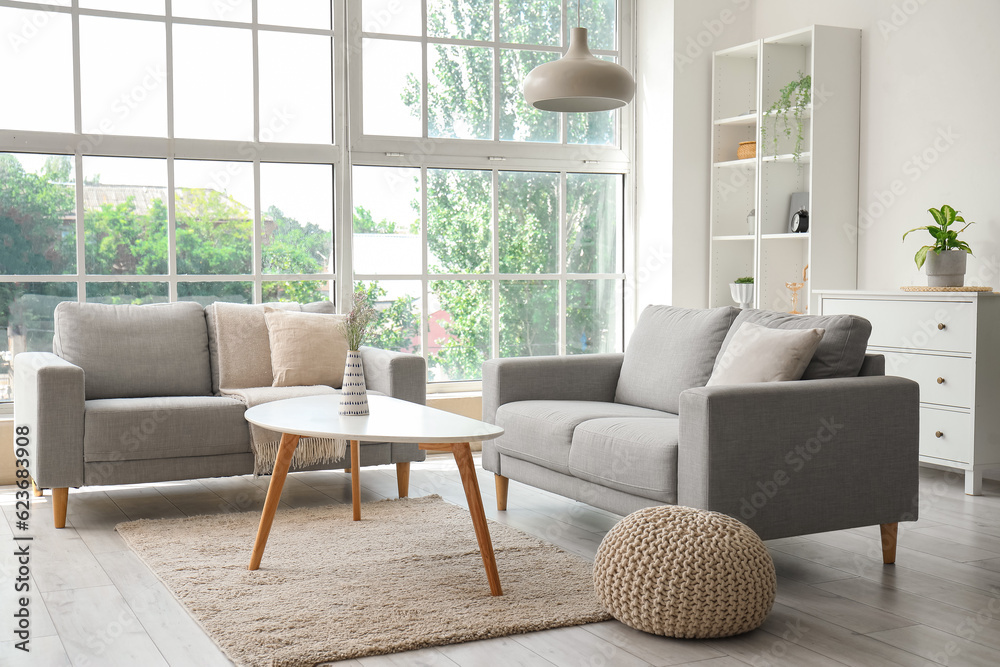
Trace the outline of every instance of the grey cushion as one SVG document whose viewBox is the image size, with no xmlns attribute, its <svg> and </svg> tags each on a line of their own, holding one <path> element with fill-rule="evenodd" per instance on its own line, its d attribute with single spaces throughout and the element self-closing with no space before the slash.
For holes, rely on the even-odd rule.
<svg viewBox="0 0 1000 667">
<path fill-rule="evenodd" d="M 245 453 L 250 451 L 249 427 L 244 418 L 245 406 L 233 398 L 209 396 L 90 400 L 86 402 L 84 417 L 84 458 L 85 462 L 143 460 Z M 98 483 L 88 479 L 88 484 Z"/>
<path fill-rule="evenodd" d="M 732 307 L 709 309 L 688 309 L 665 306 L 648 306 L 642 313 L 626 349 L 615 397 L 616 402 L 677 413 L 680 393 L 687 389 L 704 386 L 711 376 L 716 359 L 732 323 L 740 311 Z"/>
<path fill-rule="evenodd" d="M 640 418 L 594 419 L 582 423 L 575 430 L 569 456 L 569 469 L 574 476 L 594 483 L 653 500 L 674 504 L 677 499 L 678 417 L 672 416 L 665 418 Z"/>
<path fill-rule="evenodd" d="M 161 396 L 196 396 L 211 394 L 211 381 L 207 330 L 204 311 L 199 304 L 188 302 L 144 305 L 140 306 L 63 302 L 55 308 L 53 349 L 56 355 L 84 369 L 86 398 L 91 399 Z"/>
<path fill-rule="evenodd" d="M 588 401 L 554 401 L 536 400 L 503 404 L 496 412 L 496 424 L 506 429 L 504 435 L 493 442 L 500 453 L 537 464 L 564 474 L 570 474 L 569 459 L 574 430 L 580 424 L 591 419 L 628 417 L 647 418 L 663 418 L 663 412 L 622 404 Z"/>
<path fill-rule="evenodd" d="M 822 328 L 825 333 L 801 379 L 820 379 L 858 376 L 865 359 L 868 341 L 872 327 L 868 320 L 859 316 L 838 314 L 823 316 L 795 315 L 770 311 L 749 309 L 740 311 L 722 346 L 724 352 L 741 323 L 748 322 L 776 329 L 803 329 Z"/>
</svg>

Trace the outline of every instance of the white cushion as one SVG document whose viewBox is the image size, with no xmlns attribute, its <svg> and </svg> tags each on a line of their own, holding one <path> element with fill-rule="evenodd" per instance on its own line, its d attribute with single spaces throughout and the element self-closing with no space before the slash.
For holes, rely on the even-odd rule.
<svg viewBox="0 0 1000 667">
<path fill-rule="evenodd" d="M 821 328 L 803 329 L 773 329 L 744 321 L 733 335 L 728 346 L 722 354 L 706 386 L 799 380 L 802 376 L 826 332 Z"/>
</svg>

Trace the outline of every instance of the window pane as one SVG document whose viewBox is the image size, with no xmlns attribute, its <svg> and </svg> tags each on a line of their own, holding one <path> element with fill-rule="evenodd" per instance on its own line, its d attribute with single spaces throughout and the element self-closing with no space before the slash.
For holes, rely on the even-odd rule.
<svg viewBox="0 0 1000 667">
<path fill-rule="evenodd" d="M 500 139 L 509 141 L 559 142 L 560 137 L 560 114 L 540 110 L 533 107 L 525 101 L 522 89 L 522 82 L 531 70 L 539 65 L 559 58 L 559 53 L 513 50 L 502 50 L 501 55 L 501 66 L 503 98 L 501 102 Z"/>
<path fill-rule="evenodd" d="M 573 144 L 601 145 L 612 146 L 616 145 L 616 110 L 611 111 L 584 113 L 567 113 L 568 143 Z"/>
<path fill-rule="evenodd" d="M 92 275 L 139 275 L 164 274 L 168 273 L 167 230 L 168 205 L 166 160 L 121 158 L 84 157 L 84 213 L 86 272 Z"/>
<path fill-rule="evenodd" d="M 358 282 L 355 287 L 365 290 L 369 297 L 369 302 L 373 304 L 379 312 L 379 318 L 366 345 L 380 349 L 407 353 L 420 354 L 421 342 L 420 312 L 421 308 L 421 281 L 403 281 L 381 280 L 377 281 Z"/>
<path fill-rule="evenodd" d="M 616 0 L 588 0 L 581 5 L 580 26 L 588 28 L 588 45 L 593 50 L 614 50 L 616 46 Z M 570 7 L 570 24 L 575 25 L 576 15 L 575 8 Z"/>
<path fill-rule="evenodd" d="M 165 15 L 164 0 L 80 0 L 80 7 L 116 11 L 157 15 Z M 64 5 L 69 6 L 69 0 L 62 0 Z"/>
<path fill-rule="evenodd" d="M 88 282 L 86 286 L 87 301 L 92 303 L 136 305 L 155 303 L 163 303 L 169 301 L 169 288 L 166 282 Z"/>
<path fill-rule="evenodd" d="M 263 282 L 262 287 L 263 302 L 296 302 L 305 304 L 320 301 L 330 301 L 330 281 L 320 280 L 310 281 L 285 281 Z"/>
<path fill-rule="evenodd" d="M 558 354 L 558 281 L 501 281 L 499 286 L 500 322 L 499 340 L 501 357 L 552 355 Z"/>
<path fill-rule="evenodd" d="M 331 37 L 262 31 L 259 34 L 260 141 L 315 143 L 332 143 Z"/>
<path fill-rule="evenodd" d="M 365 134 L 400 136 L 422 136 L 421 116 L 421 46 L 415 43 L 370 39 L 364 39 L 362 44 L 363 130 Z"/>
<path fill-rule="evenodd" d="M 364 275 L 420 274 L 422 270 L 419 204 L 420 200 L 419 169 L 355 166 L 353 170 L 353 201 L 355 206 L 353 220 L 353 245 L 354 273 Z"/>
<path fill-rule="evenodd" d="M 76 283 L 8 283 L 0 283 L 0 335 L 3 339 L 0 343 L 0 401 L 13 399 L 12 376 L 12 361 L 15 354 L 27 351 L 52 351 L 53 325 L 53 311 L 59 302 L 76 300 Z"/>
<path fill-rule="evenodd" d="M 429 36 L 463 39 L 488 40 L 492 39 L 493 11 L 493 0 L 427 0 L 428 25 L 427 30 Z"/>
<path fill-rule="evenodd" d="M 74 131 L 74 92 L 71 18 L 68 14 L 45 11 L 41 8 L 29 10 L 0 7 L 0 33 L 3 37 L 3 45 L 0 49 L 0 86 L 5 102 L 0 105 L 0 127 L 9 129 L 70 132 Z"/>
<path fill-rule="evenodd" d="M 429 282 L 428 325 L 428 377 L 430 381 L 468 380 L 481 378 L 482 362 L 491 357 L 492 306 L 491 285 L 490 281 L 449 280 L 438 280 Z"/>
<path fill-rule="evenodd" d="M 251 30 L 175 24 L 173 30 L 174 120 L 176 137 L 211 139 L 251 140 L 253 131 L 253 62 Z"/>
<path fill-rule="evenodd" d="M 499 172 L 499 254 L 500 272 L 509 274 L 554 273 L 558 271 L 559 253 L 559 174 L 532 172 Z"/>
<path fill-rule="evenodd" d="M 166 136 L 167 88 L 165 30 L 163 23 L 80 16 L 82 121 L 83 131 L 89 133 L 127 135 Z"/>
<path fill-rule="evenodd" d="M 500 0 L 500 41 L 508 43 L 560 46 L 561 20 L 561 0 L 537 0 L 528 4 L 522 0 Z"/>
<path fill-rule="evenodd" d="M 331 0 L 299 0 L 292 2 L 285 0 L 258 0 L 258 22 L 264 24 L 302 27 L 320 29 L 331 29 Z"/>
<path fill-rule="evenodd" d="M 598 280 L 569 281 L 567 285 L 566 320 L 566 354 L 586 354 L 615 352 L 620 351 L 622 317 L 620 308 L 623 300 L 621 280 Z"/>
<path fill-rule="evenodd" d="M 492 139 L 493 97 L 493 50 L 486 48 L 458 46 L 429 45 L 428 50 L 428 136 L 464 139 Z"/>
<path fill-rule="evenodd" d="M 427 175 L 428 272 L 433 273 L 488 273 L 491 267 L 492 245 L 491 221 L 492 217 L 492 183 L 491 172 L 485 171 L 429 169 Z"/>
<path fill-rule="evenodd" d="M 421 4 L 417 2 L 406 2 L 399 0 L 362 0 L 362 28 L 363 32 L 397 34 L 418 36 L 422 34 Z"/>
<path fill-rule="evenodd" d="M 176 224 L 177 270 L 178 274 L 229 275 L 246 274 L 251 273 L 253 220 L 253 171 L 251 163 L 177 160 L 175 164 L 175 214 Z"/>
<path fill-rule="evenodd" d="M 240 22 L 250 22 L 252 17 L 252 3 L 248 0 L 230 0 L 226 1 L 214 0 L 172 0 L 172 12 L 174 16 Z"/>
<path fill-rule="evenodd" d="M 569 273 L 614 273 L 620 271 L 620 231 L 622 227 L 623 206 L 622 199 L 622 176 L 613 174 L 567 174 L 566 266 Z"/>
<path fill-rule="evenodd" d="M 193 301 L 205 306 L 218 301 L 234 303 L 252 303 L 253 299 L 252 282 L 179 282 L 178 287 L 178 301 Z"/>
<path fill-rule="evenodd" d="M 0 154 L 0 275 L 51 275 L 76 273 L 76 212 L 75 177 L 72 157 L 66 156 L 52 156 L 17 154 Z"/>
<path fill-rule="evenodd" d="M 331 165 L 289 164 L 261 163 L 260 170 L 263 240 L 262 246 L 263 274 L 312 274 L 333 272 L 333 169 Z"/>
</svg>

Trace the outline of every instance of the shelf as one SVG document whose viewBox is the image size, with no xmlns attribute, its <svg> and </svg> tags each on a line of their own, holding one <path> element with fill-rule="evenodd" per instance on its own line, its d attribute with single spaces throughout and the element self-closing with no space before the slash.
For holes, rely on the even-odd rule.
<svg viewBox="0 0 1000 667">
<path fill-rule="evenodd" d="M 742 159 L 719 162 L 714 163 L 714 166 L 724 168 L 744 166 L 751 166 L 755 167 L 756 163 L 756 158 L 745 158 L 747 159 Z"/>
<path fill-rule="evenodd" d="M 756 41 L 750 43 L 729 48 L 715 52 L 714 56 L 721 57 L 756 59 L 758 54 L 758 44 Z"/>
<path fill-rule="evenodd" d="M 744 235 L 723 235 L 713 236 L 712 239 L 714 241 L 736 241 L 753 240 L 755 237 L 751 234 L 746 234 Z"/>
<path fill-rule="evenodd" d="M 767 163 L 794 163 L 794 158 L 793 154 L 782 154 L 777 156 L 769 155 L 761 158 L 761 161 Z M 800 154 L 798 162 L 800 164 L 807 164 L 811 162 L 811 152 L 806 151 Z M 717 167 L 720 163 L 716 163 Z"/>
<path fill-rule="evenodd" d="M 773 44 L 797 46 L 811 46 L 813 39 L 813 29 L 810 27 L 784 33 L 780 35 L 764 39 L 764 44 Z"/>
<path fill-rule="evenodd" d="M 810 237 L 808 232 L 802 233 L 790 233 L 768 234 L 761 234 L 761 240 L 806 240 Z"/>
<path fill-rule="evenodd" d="M 756 113 L 747 114 L 721 119 L 714 121 L 714 125 L 718 126 L 729 125 L 752 127 L 756 125 Z"/>
</svg>

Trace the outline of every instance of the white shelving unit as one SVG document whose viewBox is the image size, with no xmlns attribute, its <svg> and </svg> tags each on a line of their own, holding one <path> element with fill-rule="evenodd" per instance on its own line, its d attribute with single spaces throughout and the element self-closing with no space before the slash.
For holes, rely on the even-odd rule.
<svg viewBox="0 0 1000 667">
<path fill-rule="evenodd" d="M 808 264 L 808 281 L 799 293 L 798 310 L 817 313 L 816 289 L 855 289 L 857 277 L 858 167 L 860 110 L 860 30 L 825 26 L 811 27 L 720 51 L 713 54 L 710 298 L 710 306 L 732 305 L 729 284 L 742 275 L 755 277 L 755 307 L 781 311 L 792 311 L 792 294 L 785 283 L 802 282 L 803 270 Z M 803 142 L 798 161 L 793 156 L 795 136 L 786 137 L 779 122 L 777 135 L 769 109 L 785 85 L 800 78 L 800 73 L 812 76 L 812 103 L 802 112 Z M 788 233 L 790 197 L 795 192 L 809 192 L 809 232 Z M 757 153 L 755 158 L 737 159 L 737 146 L 742 141 L 757 141 Z M 767 146 L 760 142 L 760 128 L 765 122 Z M 747 220 L 751 210 L 756 211 L 753 226 Z"/>
</svg>

